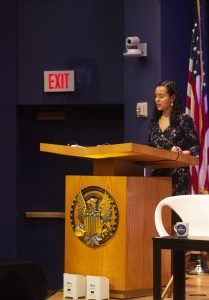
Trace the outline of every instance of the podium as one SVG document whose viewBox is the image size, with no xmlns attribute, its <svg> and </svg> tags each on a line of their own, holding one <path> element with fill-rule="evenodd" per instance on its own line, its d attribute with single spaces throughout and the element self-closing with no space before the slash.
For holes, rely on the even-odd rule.
<svg viewBox="0 0 209 300">
<path fill-rule="evenodd" d="M 172 189 L 171 177 L 144 177 L 144 167 L 149 166 L 156 168 L 170 168 L 194 165 L 198 164 L 198 158 L 188 155 L 181 154 L 134 143 L 129 143 L 99 146 L 84 148 L 42 143 L 40 146 L 40 151 L 60 155 L 70 156 L 76 158 L 92 160 L 93 166 L 93 174 L 89 176 L 66 175 L 65 200 L 65 253 L 64 272 L 66 273 L 109 277 L 110 283 L 110 296 L 116 298 L 128 298 L 151 294 L 153 285 L 153 268 L 152 237 L 157 235 L 154 222 L 154 216 L 155 208 L 161 199 L 171 195 Z M 76 196 L 82 190 L 92 186 L 97 186 L 109 192 L 114 198 L 117 204 L 119 215 L 118 226 L 112 237 L 101 245 L 94 247 L 90 247 L 81 241 L 75 234 L 71 225 L 70 216 L 72 211 L 72 207 Z M 167 254 L 167 262 L 163 271 L 163 277 L 164 283 L 170 277 L 170 256 Z M 166 226 L 171 228 L 171 213 L 166 214 Z"/>
</svg>

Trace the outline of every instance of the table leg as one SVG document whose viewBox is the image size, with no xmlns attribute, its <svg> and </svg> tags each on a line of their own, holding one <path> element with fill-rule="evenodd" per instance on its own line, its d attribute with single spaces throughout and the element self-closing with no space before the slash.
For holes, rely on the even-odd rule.
<svg viewBox="0 0 209 300">
<path fill-rule="evenodd" d="M 173 300 L 185 300 L 185 251 L 181 250 L 173 250 Z"/>
<path fill-rule="evenodd" d="M 155 240 L 153 240 L 153 300 L 161 300 L 161 254 L 160 241 L 159 243 L 157 239 Z"/>
</svg>

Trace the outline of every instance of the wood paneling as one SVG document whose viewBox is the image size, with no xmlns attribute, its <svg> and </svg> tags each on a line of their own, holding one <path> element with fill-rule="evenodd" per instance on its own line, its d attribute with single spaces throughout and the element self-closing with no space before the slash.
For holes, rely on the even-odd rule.
<svg viewBox="0 0 209 300">
<path fill-rule="evenodd" d="M 143 176 L 144 174 L 144 167 L 139 164 L 140 163 L 128 161 L 121 159 L 115 158 L 111 158 L 113 159 L 102 159 L 94 160 L 93 163 L 93 174 L 96 175 L 109 175 L 114 176 L 118 175 L 123 176 Z"/>
<path fill-rule="evenodd" d="M 25 213 L 25 217 L 28 218 L 63 218 L 61 219 L 65 218 L 65 212 L 39 212 L 41 211 L 37 212 L 28 211 L 26 212 Z"/>
<path fill-rule="evenodd" d="M 130 295 L 135 296 L 140 294 L 140 291 L 144 294 L 150 293 L 152 288 L 152 237 L 157 235 L 154 223 L 154 210 L 159 201 L 165 197 L 171 195 L 171 179 L 167 178 L 151 177 L 99 176 L 66 176 L 66 184 L 65 249 L 65 272 L 76 274 L 104 276 L 110 278 L 110 287 L 113 293 L 120 294 L 120 298 Z M 117 203 L 119 211 L 119 225 L 114 236 L 101 246 L 94 248 L 90 248 L 83 243 L 75 236 L 70 223 L 70 211 L 73 200 L 80 190 L 90 186 L 99 186 L 105 189 L 113 196 Z M 170 225 L 171 220 L 169 214 L 166 218 Z M 166 277 L 168 280 L 171 270 Z"/>
<path fill-rule="evenodd" d="M 111 288 L 115 289 L 117 288 L 122 289 L 125 285 L 125 265 L 126 225 L 126 177 L 120 177 L 122 178 L 106 176 L 108 177 L 84 176 L 66 176 L 66 216 L 65 239 L 65 272 L 70 273 L 88 275 L 106 276 L 110 278 Z M 88 247 L 75 236 L 71 226 L 69 217 L 70 215 L 70 210 L 73 199 L 78 193 L 82 189 L 88 186 L 94 186 L 96 185 L 106 189 L 113 196 L 117 203 L 120 214 L 119 215 L 119 225 L 114 236 L 107 241 L 104 245 L 94 248 Z"/>
<path fill-rule="evenodd" d="M 154 166 L 155 168 L 187 166 L 192 165 L 198 165 L 198 158 L 191 155 L 187 155 L 166 150 L 150 147 L 146 145 L 136 144 L 132 143 L 128 143 L 109 145 L 101 145 L 93 147 L 82 148 L 78 147 L 73 147 L 62 145 L 40 143 L 40 151 L 62 155 L 71 156 L 90 159 L 100 159 L 119 158 L 127 161 L 136 162 L 140 163 L 143 166 Z"/>
<path fill-rule="evenodd" d="M 127 257 L 126 276 L 126 289 L 147 288 L 153 287 L 152 274 L 153 257 L 152 252 L 152 236 L 158 236 L 154 222 L 154 215 L 155 209 L 160 200 L 171 194 L 171 179 L 169 178 L 145 177 L 147 178 L 139 177 L 128 177 L 127 210 L 127 233 L 128 238 L 126 246 L 127 248 Z M 167 252 L 169 258 L 164 261 L 166 261 L 163 273 L 163 282 L 169 278 L 170 274 L 169 252 Z M 171 222 L 171 213 L 169 213 L 165 216 L 164 221 L 167 226 L 170 226 Z M 134 277 L 130 275 L 134 273 Z"/>
</svg>

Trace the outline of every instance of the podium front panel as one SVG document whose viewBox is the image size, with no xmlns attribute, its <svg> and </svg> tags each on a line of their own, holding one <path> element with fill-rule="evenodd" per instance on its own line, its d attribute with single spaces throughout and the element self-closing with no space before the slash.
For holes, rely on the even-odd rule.
<svg viewBox="0 0 209 300">
<path fill-rule="evenodd" d="M 171 179 L 167 177 L 109 176 L 66 176 L 66 193 L 65 224 L 65 264 L 64 268 L 66 273 L 99 276 L 105 276 L 109 278 L 112 295 L 118 294 L 118 298 L 122 298 L 126 296 L 138 296 L 141 294 L 149 294 L 152 289 L 153 284 L 152 267 L 153 269 L 152 246 L 152 237 L 157 236 L 157 234 L 154 223 L 154 212 L 157 205 L 163 198 L 171 195 Z M 101 245 L 92 247 L 85 244 L 76 236 L 71 225 L 70 218 L 71 211 L 74 200 L 80 191 L 92 186 L 100 187 L 108 192 L 115 200 L 118 208 L 119 216 L 118 226 L 113 236 Z M 166 224 L 169 226 L 171 222 L 170 214 L 167 214 Z M 165 278 L 170 276 L 169 261 L 168 268 L 165 273 Z"/>
</svg>

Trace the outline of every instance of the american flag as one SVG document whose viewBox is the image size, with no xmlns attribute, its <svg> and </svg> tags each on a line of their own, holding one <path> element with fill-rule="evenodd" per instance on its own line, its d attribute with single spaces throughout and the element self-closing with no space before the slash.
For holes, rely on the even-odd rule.
<svg viewBox="0 0 209 300">
<path fill-rule="evenodd" d="M 190 167 L 191 189 L 191 193 L 195 194 L 202 193 L 209 193 L 209 178 L 208 174 L 209 170 L 209 138 L 208 115 L 207 93 L 206 90 L 206 76 L 204 68 L 204 39 L 202 27 L 200 0 L 195 0 L 195 18 L 192 31 L 191 52 L 189 62 L 189 69 L 187 90 L 186 113 L 192 117 L 195 125 L 198 132 L 201 146 L 201 151 L 199 157 L 199 165 Z"/>
</svg>

